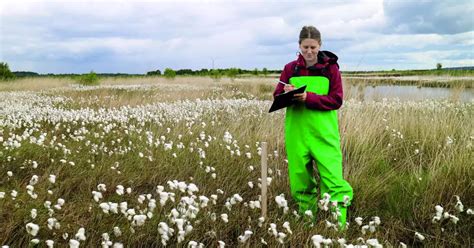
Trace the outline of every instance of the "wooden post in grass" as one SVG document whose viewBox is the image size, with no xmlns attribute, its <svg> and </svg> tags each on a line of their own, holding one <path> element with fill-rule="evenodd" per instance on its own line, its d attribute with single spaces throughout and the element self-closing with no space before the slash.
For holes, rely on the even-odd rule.
<svg viewBox="0 0 474 248">
<path fill-rule="evenodd" d="M 261 197 L 261 201 L 262 215 L 265 219 L 266 221 L 267 217 L 267 167 L 267 157 L 268 159 L 267 152 L 267 143 L 265 142 L 261 142 L 261 190 L 262 192 Z"/>
</svg>

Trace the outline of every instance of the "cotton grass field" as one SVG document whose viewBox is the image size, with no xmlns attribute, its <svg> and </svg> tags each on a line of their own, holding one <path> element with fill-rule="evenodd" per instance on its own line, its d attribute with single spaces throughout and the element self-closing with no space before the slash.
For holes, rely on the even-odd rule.
<svg viewBox="0 0 474 248">
<path fill-rule="evenodd" d="M 296 206 L 290 195 L 283 133 L 284 111 L 268 114 L 275 80 L 270 78 L 221 79 L 217 81 L 202 77 L 179 77 L 173 80 L 149 77 L 126 79 L 102 79 L 101 86 L 82 87 L 67 79 L 50 78 L 24 79 L 0 85 L 0 245 L 10 247 L 313 247 L 472 247 L 474 242 L 473 125 L 474 102 L 460 102 L 455 99 L 414 101 L 383 99 L 379 101 L 362 101 L 348 94 L 339 115 L 345 177 L 354 189 L 354 200 L 348 211 L 349 229 L 345 232 L 337 232 L 333 216 L 323 208 L 331 203 L 321 199 L 315 223 L 309 216 L 296 213 Z M 260 177 L 260 142 L 268 142 L 268 219 L 261 218 Z"/>
</svg>

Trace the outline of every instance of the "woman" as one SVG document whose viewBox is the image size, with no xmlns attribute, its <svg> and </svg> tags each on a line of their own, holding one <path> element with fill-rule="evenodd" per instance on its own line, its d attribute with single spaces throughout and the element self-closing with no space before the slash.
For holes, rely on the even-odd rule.
<svg viewBox="0 0 474 248">
<path fill-rule="evenodd" d="M 285 122 L 285 139 L 288 162 L 291 194 L 299 206 L 300 213 L 310 210 L 315 214 L 317 210 L 317 197 L 316 182 L 313 176 L 313 168 L 312 161 L 314 160 L 320 174 L 320 195 L 329 194 L 331 202 L 337 203 L 339 215 L 338 219 L 340 231 L 345 229 L 347 207 L 352 199 L 353 195 L 352 187 L 343 179 L 342 166 L 342 155 L 340 145 L 337 111 L 343 103 L 343 93 L 342 82 L 336 55 L 327 51 L 320 51 L 321 45 L 321 34 L 314 26 L 306 26 L 301 29 L 299 40 L 299 46 L 300 52 L 297 59 L 287 64 L 281 74 L 279 83 L 274 92 L 274 96 L 301 86 L 306 85 L 306 92 L 299 94 L 295 94 L 295 104 L 287 108 Z M 334 205 L 332 210 L 337 210 Z"/>
</svg>

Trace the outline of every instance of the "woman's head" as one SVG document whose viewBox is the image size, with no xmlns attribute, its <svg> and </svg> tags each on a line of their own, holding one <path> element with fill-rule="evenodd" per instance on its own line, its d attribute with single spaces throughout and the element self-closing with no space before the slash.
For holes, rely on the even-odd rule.
<svg viewBox="0 0 474 248">
<path fill-rule="evenodd" d="M 317 55 L 321 46 L 321 35 L 318 29 L 317 29 L 313 26 L 304 26 L 300 32 L 299 41 L 299 46 L 302 55 L 306 61 L 307 64 L 315 64 L 317 61 Z"/>
<path fill-rule="evenodd" d="M 301 44 L 304 39 L 312 39 L 316 40 L 321 46 L 321 35 L 320 31 L 313 26 L 304 26 L 300 32 L 299 39 L 299 44 Z"/>
</svg>

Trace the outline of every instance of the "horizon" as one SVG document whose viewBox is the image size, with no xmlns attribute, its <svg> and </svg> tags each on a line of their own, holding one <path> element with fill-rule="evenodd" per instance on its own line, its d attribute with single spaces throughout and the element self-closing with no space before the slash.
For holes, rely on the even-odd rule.
<svg viewBox="0 0 474 248">
<path fill-rule="evenodd" d="M 113 74 L 134 75 L 142 75 L 147 76 L 147 72 L 139 73 L 112 72 L 100 72 L 92 70 L 92 71 L 80 73 L 71 73 L 67 72 L 63 73 L 52 73 L 48 72 L 44 73 L 40 73 L 32 71 L 14 71 L 13 69 L 12 73 L 36 73 L 41 76 L 54 75 L 76 75 L 87 74 L 94 71 L 97 75 L 106 74 L 110 74 L 115 75 Z M 406 69 L 398 70 L 394 68 L 389 70 L 361 70 L 357 71 L 345 70 L 341 70 L 341 73 L 354 72 L 376 72 L 403 71 L 432 71 L 430 70 L 436 71 L 436 68 L 424 69 Z M 444 67 L 439 70 L 474 70 L 474 66 L 464 66 L 460 67 Z M 238 68 L 236 69 L 241 69 L 247 71 L 252 71 L 255 69 L 259 69 L 259 73 L 263 68 L 246 69 Z M 267 68 L 270 73 L 276 71 L 281 71 L 281 69 L 269 69 Z M 169 68 L 175 71 L 183 70 L 187 70 L 190 68 L 185 68 L 177 69 Z M 232 68 L 215 68 L 215 70 L 226 70 Z M 192 71 L 207 70 L 213 70 L 208 68 L 203 68 L 196 70 Z M 160 70 L 162 76 L 164 71 L 165 70 Z M 154 74 L 150 76 L 155 76 Z"/>
<path fill-rule="evenodd" d="M 445 68 L 474 67 L 474 19 L 469 17 L 474 11 L 474 1 L 427 1 L 419 2 L 371 0 L 343 1 L 323 1 L 316 3 L 309 1 L 215 1 L 153 1 L 139 2 L 117 1 L 46 1 L 42 0 L 18 2 L 7 0 L 0 2 L 0 61 L 7 62 L 12 71 L 28 71 L 43 74 L 81 74 L 91 72 L 106 73 L 145 74 L 149 71 L 159 70 L 163 72 L 165 68 L 199 70 L 205 68 L 226 68 L 282 70 L 285 64 L 294 59 L 298 48 L 298 36 L 302 26 L 313 25 L 321 31 L 323 45 L 321 49 L 334 52 L 339 58 L 338 63 L 343 71 L 431 70 L 439 63 Z"/>
</svg>

